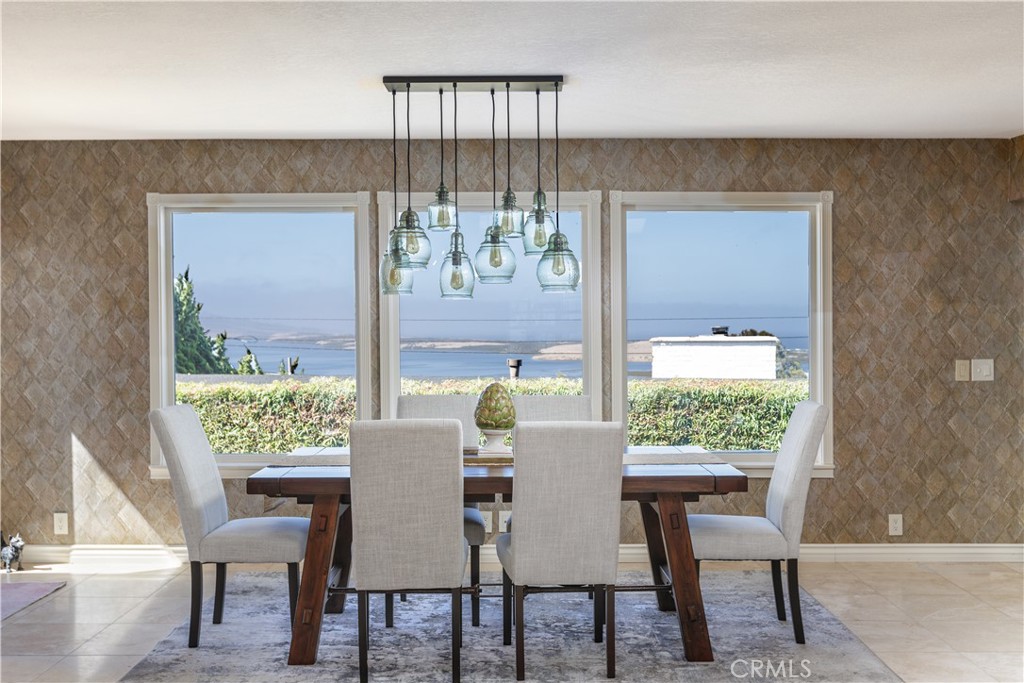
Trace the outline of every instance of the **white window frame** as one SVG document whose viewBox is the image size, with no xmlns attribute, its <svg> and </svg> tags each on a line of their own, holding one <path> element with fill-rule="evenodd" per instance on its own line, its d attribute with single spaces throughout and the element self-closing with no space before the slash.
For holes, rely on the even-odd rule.
<svg viewBox="0 0 1024 683">
<path fill-rule="evenodd" d="M 370 305 L 371 277 L 377 270 L 370 263 L 369 210 L 370 192 L 363 191 L 354 193 L 177 194 L 147 193 L 149 232 L 150 403 L 152 410 L 172 405 L 175 401 L 173 286 L 172 214 L 179 211 L 216 212 L 333 212 L 354 214 L 355 247 L 357 420 L 369 417 L 372 405 L 371 334 Z M 267 465 L 285 461 L 287 454 L 215 454 L 219 469 L 223 478 L 242 478 Z M 153 479 L 169 478 L 166 462 L 151 428 L 150 433 L 150 474 Z"/>
<path fill-rule="evenodd" d="M 576 253 L 581 262 L 582 312 L 582 334 L 583 392 L 590 396 L 592 417 L 599 420 L 602 414 L 601 335 L 601 246 L 600 233 L 602 192 L 593 190 L 578 192 L 561 192 L 559 203 L 562 211 L 581 211 L 582 243 Z M 401 376 L 399 355 L 400 341 L 400 322 L 399 313 L 402 296 L 380 295 L 380 363 L 381 417 L 386 420 L 397 415 L 397 400 L 401 390 Z M 393 192 L 377 192 L 378 216 L 378 250 L 382 255 L 388 248 L 388 227 L 395 224 Z M 458 197 L 460 211 L 490 211 L 492 207 L 492 194 L 488 192 L 461 192 Z M 412 207 L 418 211 L 425 211 L 428 203 L 434 200 L 433 193 L 412 193 Z M 447 250 L 448 233 L 431 232 L 434 251 Z M 532 191 L 515 191 L 518 197 L 532 197 Z M 467 244 L 467 250 L 472 252 L 477 246 Z M 398 197 L 405 206 L 405 197 Z"/>
<path fill-rule="evenodd" d="M 832 273 L 831 246 L 833 193 L 829 191 L 796 193 L 778 192 L 634 192 L 612 191 L 610 195 L 611 241 L 611 310 L 612 418 L 627 424 L 626 296 L 627 268 L 626 221 L 627 211 L 719 211 L 723 210 L 806 211 L 810 214 L 809 249 L 810 280 L 809 284 L 810 382 L 810 398 L 824 404 L 830 410 L 823 440 L 816 459 L 813 477 L 832 478 L 834 470 L 832 404 Z M 722 451 L 715 454 L 756 478 L 770 477 L 777 454 L 749 451 Z"/>
</svg>

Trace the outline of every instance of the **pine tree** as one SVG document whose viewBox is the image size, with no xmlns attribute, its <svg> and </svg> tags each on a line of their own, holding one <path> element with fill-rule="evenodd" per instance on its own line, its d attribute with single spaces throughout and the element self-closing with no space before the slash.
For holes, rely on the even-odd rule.
<svg viewBox="0 0 1024 683">
<path fill-rule="evenodd" d="M 226 333 L 219 334 L 216 339 L 211 339 L 202 326 L 200 315 L 202 304 L 196 300 L 193 283 L 189 277 L 189 269 L 175 278 L 174 289 L 175 372 L 181 374 L 231 374 L 233 371 L 228 361 L 225 347 Z"/>
<path fill-rule="evenodd" d="M 240 375 L 260 375 L 264 374 L 256 357 L 247 346 L 246 352 L 239 360 L 236 373 Z"/>
</svg>

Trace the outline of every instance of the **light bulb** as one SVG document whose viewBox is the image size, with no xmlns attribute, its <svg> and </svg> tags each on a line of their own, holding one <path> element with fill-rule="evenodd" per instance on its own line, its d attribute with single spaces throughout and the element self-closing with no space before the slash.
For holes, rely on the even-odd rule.
<svg viewBox="0 0 1024 683">
<path fill-rule="evenodd" d="M 419 253 L 420 247 L 419 240 L 416 234 L 411 230 L 407 230 L 406 241 L 406 252 L 411 255 Z"/>
<path fill-rule="evenodd" d="M 496 244 L 490 248 L 489 259 L 489 263 L 491 267 L 498 268 L 502 267 L 503 261 L 500 247 Z"/>
<path fill-rule="evenodd" d="M 553 257 L 552 271 L 554 275 L 559 276 L 565 275 L 566 270 L 565 261 L 562 254 L 558 253 Z"/>
<path fill-rule="evenodd" d="M 451 220 L 449 208 L 445 205 L 440 205 L 437 214 L 437 225 L 443 227 L 449 227 L 451 224 Z"/>
<path fill-rule="evenodd" d="M 539 248 L 545 247 L 547 243 L 547 239 L 543 222 L 541 221 L 537 221 L 533 241 L 535 246 Z"/>
<path fill-rule="evenodd" d="M 390 285 L 397 287 L 401 284 L 403 280 L 401 270 L 392 266 L 389 270 L 388 279 Z"/>
<path fill-rule="evenodd" d="M 453 269 L 450 281 L 451 287 L 455 290 L 459 290 L 463 288 L 464 284 L 464 280 L 460 266 Z"/>
<path fill-rule="evenodd" d="M 513 221 L 511 212 L 507 211 L 501 212 L 500 225 L 501 231 L 503 235 L 507 235 L 511 233 L 513 229 Z"/>
</svg>

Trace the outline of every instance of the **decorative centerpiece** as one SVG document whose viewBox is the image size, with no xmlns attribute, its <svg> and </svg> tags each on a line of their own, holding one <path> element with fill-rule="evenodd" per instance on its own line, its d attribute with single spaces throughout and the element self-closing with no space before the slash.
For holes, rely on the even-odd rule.
<svg viewBox="0 0 1024 683">
<path fill-rule="evenodd" d="M 475 423 L 487 439 L 479 452 L 483 454 L 510 454 L 512 449 L 504 444 L 505 435 L 515 426 L 515 410 L 511 395 L 505 386 L 498 382 L 494 382 L 486 387 L 480 395 L 474 415 Z"/>
</svg>

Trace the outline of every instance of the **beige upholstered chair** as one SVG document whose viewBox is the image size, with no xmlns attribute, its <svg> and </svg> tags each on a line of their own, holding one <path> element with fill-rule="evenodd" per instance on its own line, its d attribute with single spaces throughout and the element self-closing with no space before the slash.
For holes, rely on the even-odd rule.
<svg viewBox="0 0 1024 683">
<path fill-rule="evenodd" d="M 565 591 L 567 586 L 594 591 L 595 642 L 600 642 L 607 609 L 607 677 L 615 677 L 614 630 L 614 597 L 618 563 L 623 429 L 620 423 L 579 422 L 517 423 L 514 432 L 515 470 L 513 484 L 513 511 L 516 521 L 513 531 L 498 536 L 496 550 L 503 568 L 504 644 L 511 641 L 511 598 L 516 602 L 516 660 L 517 680 L 524 680 L 524 597 L 530 592 Z"/>
<path fill-rule="evenodd" d="M 516 422 L 566 421 L 588 421 L 592 419 L 592 413 L 589 396 L 583 395 L 515 395 L 513 401 L 516 411 Z"/>
<path fill-rule="evenodd" d="M 699 514 L 687 515 L 694 553 L 696 560 L 770 560 L 778 619 L 784 621 L 786 617 L 781 578 L 781 561 L 786 559 L 788 587 L 796 643 L 805 643 L 800 607 L 798 576 L 798 558 L 807 496 L 814 462 L 828 417 L 828 409 L 813 401 L 803 401 L 797 405 L 789 421 L 778 455 L 767 493 L 765 517 Z"/>
<path fill-rule="evenodd" d="M 475 447 L 479 445 L 479 431 L 475 425 L 474 415 L 478 397 L 473 395 L 403 395 L 398 397 L 397 414 L 398 419 L 457 419 L 462 425 L 462 447 Z M 464 507 L 463 515 L 464 533 L 470 547 L 470 583 L 477 588 L 480 583 L 480 546 L 485 542 L 487 530 L 482 516 L 476 504 Z M 471 596 L 471 622 L 475 627 L 480 625 L 480 603 L 479 592 L 475 591 Z"/>
<path fill-rule="evenodd" d="M 373 592 L 450 592 L 452 597 L 452 676 L 454 681 L 460 680 L 461 612 L 462 584 L 469 547 L 463 533 L 463 471 L 461 426 L 457 420 L 418 420 L 355 421 L 350 427 L 353 540 L 353 567 L 358 600 L 360 679 L 365 683 L 368 677 L 368 593 Z M 410 517 L 406 509 L 411 500 L 416 501 L 417 513 Z"/>
<path fill-rule="evenodd" d="M 191 608 L 188 647 L 197 647 L 200 633 L 203 591 L 202 563 L 216 563 L 216 582 L 213 624 L 222 622 L 227 563 L 286 563 L 288 568 L 290 611 L 293 619 L 299 583 L 298 565 L 304 556 L 310 520 L 304 518 L 272 517 L 228 520 L 228 509 L 222 481 L 208 440 L 197 415 L 191 405 L 175 405 L 150 412 L 150 420 L 167 464 L 187 546 L 191 570 Z"/>
</svg>

